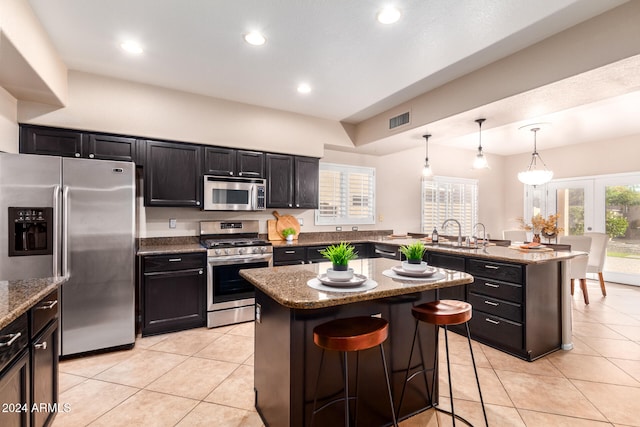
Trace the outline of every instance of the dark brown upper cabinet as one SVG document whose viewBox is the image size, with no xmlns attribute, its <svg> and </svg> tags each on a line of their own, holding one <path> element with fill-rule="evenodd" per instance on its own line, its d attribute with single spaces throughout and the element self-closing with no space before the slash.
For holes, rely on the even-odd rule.
<svg viewBox="0 0 640 427">
<path fill-rule="evenodd" d="M 204 152 L 204 174 L 223 176 L 233 176 L 255 178 L 264 178 L 264 153 L 255 151 L 240 150 L 218 147 L 205 147 Z"/>
<path fill-rule="evenodd" d="M 319 159 L 308 157 L 266 153 L 267 200 L 267 208 L 293 208 L 316 209 L 318 204 Z"/>
<path fill-rule="evenodd" d="M 22 125 L 20 133 L 20 153 L 46 155 L 104 160 L 111 160 L 137 162 L 137 146 L 138 142 L 136 138 L 121 136 L 44 127 Z"/>
<path fill-rule="evenodd" d="M 144 190 L 145 206 L 201 207 L 201 172 L 202 146 L 193 144 L 177 143 L 147 140 L 144 171 Z"/>
</svg>

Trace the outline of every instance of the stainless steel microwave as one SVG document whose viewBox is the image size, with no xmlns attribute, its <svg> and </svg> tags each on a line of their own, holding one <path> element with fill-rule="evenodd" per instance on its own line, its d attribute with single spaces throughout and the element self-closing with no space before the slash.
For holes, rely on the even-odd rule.
<svg viewBox="0 0 640 427">
<path fill-rule="evenodd" d="M 237 211 L 257 211 L 264 210 L 266 206 L 266 180 L 255 178 L 225 177 L 220 176 L 204 175 L 203 200 L 202 206 L 204 210 Z"/>
</svg>

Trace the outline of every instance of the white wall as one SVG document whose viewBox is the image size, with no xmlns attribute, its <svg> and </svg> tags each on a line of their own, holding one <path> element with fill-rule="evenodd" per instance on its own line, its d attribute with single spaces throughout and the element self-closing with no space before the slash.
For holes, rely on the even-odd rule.
<svg viewBox="0 0 640 427">
<path fill-rule="evenodd" d="M 381 227 L 393 229 L 395 233 L 412 232 L 420 232 L 421 218 L 421 174 L 424 163 L 424 145 L 417 148 L 377 158 L 377 215 L 379 220 L 382 215 L 382 221 L 377 224 Z M 491 169 L 479 171 L 470 168 L 477 152 L 452 148 L 443 145 L 429 144 L 429 159 L 434 175 L 475 179 L 479 179 L 479 221 L 485 224 L 487 232 L 496 238 L 502 230 L 504 200 L 503 193 L 503 181 L 504 159 L 500 156 L 486 155 Z"/>
<path fill-rule="evenodd" d="M 640 171 L 640 134 L 616 139 L 562 147 L 548 150 L 539 146 L 538 150 L 545 163 L 554 173 L 554 179 Z M 515 218 L 523 216 L 524 196 L 524 186 L 517 179 L 517 173 L 527 167 L 531 158 L 531 154 L 524 154 L 505 157 L 504 181 L 505 198 L 506 202 L 504 208 L 505 228 L 518 228 L 518 223 Z"/>
<path fill-rule="evenodd" d="M 17 100 L 7 92 L 7 91 L 0 87 L 0 151 L 16 153 L 18 152 L 18 136 L 17 113 Z"/>
<path fill-rule="evenodd" d="M 224 100 L 148 85 L 73 71 L 69 75 L 69 93 L 67 107 L 58 108 L 36 103 L 19 102 L 18 116 L 19 122 L 76 129 L 99 131 L 137 136 L 294 154 L 322 157 L 325 144 L 353 147 L 345 130 L 339 122 Z"/>
</svg>

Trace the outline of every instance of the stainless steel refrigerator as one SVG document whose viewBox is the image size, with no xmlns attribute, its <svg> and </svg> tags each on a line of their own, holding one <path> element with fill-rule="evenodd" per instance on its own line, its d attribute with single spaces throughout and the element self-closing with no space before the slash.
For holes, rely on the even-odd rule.
<svg viewBox="0 0 640 427">
<path fill-rule="evenodd" d="M 95 350 L 132 345 L 135 340 L 134 238 L 135 226 L 135 165 L 131 163 L 32 155 L 0 153 L 0 279 L 8 280 L 67 275 L 68 279 L 60 288 L 61 355 L 66 356 Z"/>
</svg>

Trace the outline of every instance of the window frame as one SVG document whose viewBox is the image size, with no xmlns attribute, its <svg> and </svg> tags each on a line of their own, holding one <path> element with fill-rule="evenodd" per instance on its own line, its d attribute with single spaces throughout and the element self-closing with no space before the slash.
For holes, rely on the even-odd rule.
<svg viewBox="0 0 640 427">
<path fill-rule="evenodd" d="M 423 179 L 421 183 L 421 229 L 423 233 L 430 234 L 435 226 L 440 234 L 444 234 L 441 228 L 443 223 L 446 219 L 453 218 L 461 222 L 461 232 L 462 236 L 473 235 L 473 226 L 478 223 L 479 201 L 479 179 L 462 178 L 441 176 L 435 176 L 431 179 Z M 440 218 L 440 209 L 436 207 L 435 220 L 427 220 L 425 212 L 427 205 L 426 193 L 427 185 L 433 185 L 435 182 L 437 191 L 442 187 L 456 185 L 463 185 L 465 194 L 467 191 L 467 186 L 471 186 L 471 201 L 466 203 L 471 203 L 471 211 L 468 217 L 462 218 L 457 218 L 451 213 L 452 207 L 447 205 L 444 209 L 444 214 L 445 218 Z M 444 187 L 443 191 L 448 191 Z M 445 203 L 449 203 L 448 199 Z"/>
<path fill-rule="evenodd" d="M 315 225 L 370 225 L 375 224 L 376 212 L 376 169 L 373 167 L 359 166 L 324 162 L 320 162 L 319 169 L 319 186 L 322 186 L 322 171 L 330 171 L 340 173 L 341 179 L 348 180 L 349 174 L 364 174 L 368 176 L 368 180 L 371 189 L 368 194 L 360 193 L 349 195 L 348 188 L 346 194 L 340 194 L 338 199 L 344 200 L 342 209 L 345 213 L 344 215 L 324 216 L 319 215 L 321 211 L 320 206 L 322 202 L 321 195 L 322 191 L 319 187 L 318 194 L 318 204 L 319 208 L 315 210 Z M 366 198 L 370 196 L 371 200 L 366 206 L 371 208 L 367 217 L 353 217 L 349 216 L 349 207 L 361 207 L 361 205 L 356 205 L 352 202 L 358 197 Z M 343 191 L 348 185 L 346 182 L 340 187 Z M 336 207 L 336 211 L 340 211 L 340 207 Z M 353 200 L 349 202 L 350 197 Z"/>
</svg>

